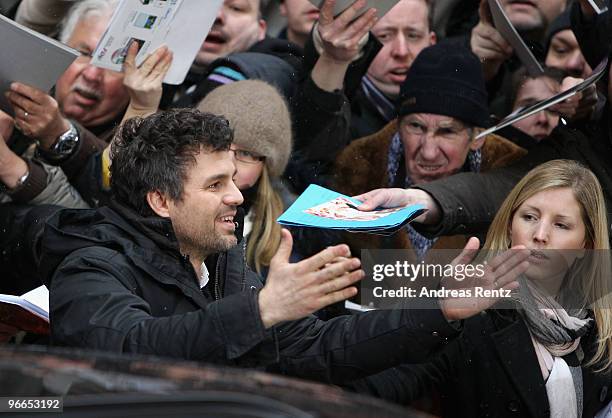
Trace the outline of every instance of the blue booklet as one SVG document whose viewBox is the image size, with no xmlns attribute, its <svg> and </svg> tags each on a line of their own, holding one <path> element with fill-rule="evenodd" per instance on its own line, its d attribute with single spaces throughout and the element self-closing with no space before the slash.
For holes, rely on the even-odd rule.
<svg viewBox="0 0 612 418">
<path fill-rule="evenodd" d="M 394 233 L 399 229 L 426 211 L 423 205 L 412 205 L 407 207 L 388 209 L 381 209 L 369 212 L 361 211 L 356 208 L 362 203 L 349 197 L 316 185 L 310 185 L 306 190 L 277 220 L 280 225 L 299 227 L 310 227 L 346 230 L 352 232 L 362 232 L 389 235 Z"/>
</svg>

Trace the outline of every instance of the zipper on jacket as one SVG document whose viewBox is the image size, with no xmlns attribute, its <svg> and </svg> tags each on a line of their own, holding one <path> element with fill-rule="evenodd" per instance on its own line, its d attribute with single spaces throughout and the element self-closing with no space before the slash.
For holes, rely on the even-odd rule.
<svg viewBox="0 0 612 418">
<path fill-rule="evenodd" d="M 214 288 L 213 286 L 214 293 L 214 297 L 215 301 L 217 301 L 221 299 L 221 293 L 219 283 L 219 279 L 221 272 L 221 261 L 225 259 L 225 257 L 221 254 L 220 254 L 217 260 L 214 281 Z"/>
</svg>

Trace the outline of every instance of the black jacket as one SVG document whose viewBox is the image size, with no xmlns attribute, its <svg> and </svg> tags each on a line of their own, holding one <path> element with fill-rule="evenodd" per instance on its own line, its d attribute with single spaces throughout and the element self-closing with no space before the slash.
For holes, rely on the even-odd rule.
<svg viewBox="0 0 612 418">
<path fill-rule="evenodd" d="M 408 403 L 431 391 L 438 391 L 441 396 L 443 417 L 549 417 L 550 410 L 545 385 L 528 328 L 515 311 L 492 310 L 465 321 L 464 330 L 460 337 L 447 346 L 432 362 L 426 364 L 401 366 L 379 374 L 357 384 L 359 391 L 377 395 L 396 402 Z M 583 384 L 583 418 L 591 418 L 612 400 L 612 374 L 594 373 L 592 368 L 582 366 Z M 595 348 L 595 334 L 584 336 L 581 343 L 586 359 L 591 358 Z M 563 358 L 569 365 L 576 366 L 580 364 L 576 355 L 572 354 Z"/>
<path fill-rule="evenodd" d="M 192 265 L 180 253 L 170 222 L 157 217 L 143 218 L 126 208 L 115 204 L 95 210 L 62 210 L 48 221 L 42 241 L 41 270 L 50 289 L 51 335 L 54 344 L 130 353 L 152 354 L 229 365 L 270 367 L 274 371 L 323 381 L 342 382 L 375 373 L 403 362 L 422 361 L 444 341 L 458 332 L 444 320 L 439 311 L 419 311 L 397 310 L 347 316 L 324 322 L 310 316 L 301 320 L 286 322 L 266 331 L 261 321 L 258 303 L 258 292 L 262 286 L 260 278 L 245 267 L 244 250 L 241 244 L 229 251 L 207 259 L 210 281 L 203 292 L 199 288 Z"/>
</svg>

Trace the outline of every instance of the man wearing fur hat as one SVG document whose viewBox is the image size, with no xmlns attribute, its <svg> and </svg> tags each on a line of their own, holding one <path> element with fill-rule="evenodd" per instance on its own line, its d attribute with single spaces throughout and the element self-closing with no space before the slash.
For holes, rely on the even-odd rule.
<svg viewBox="0 0 612 418">
<path fill-rule="evenodd" d="M 423 50 L 415 60 L 401 88 L 398 110 L 399 117 L 376 134 L 352 142 L 337 158 L 335 169 L 335 185 L 338 190 L 349 195 L 358 195 L 377 188 L 397 187 L 404 188 L 450 176 L 461 171 L 480 172 L 508 164 L 526 154 L 523 149 L 500 137 L 493 135 L 475 140 L 480 128 L 486 127 L 488 116 L 487 95 L 482 69 L 478 58 L 467 49 L 447 44 L 438 44 Z M 422 257 L 429 249 L 462 248 L 468 238 L 462 237 L 447 237 L 436 241 L 427 239 L 416 232 L 410 225 L 405 231 L 394 236 L 391 243 L 384 243 L 378 238 L 373 236 L 349 238 L 356 248 L 379 248 L 391 244 L 390 248 L 412 248 Z"/>
</svg>

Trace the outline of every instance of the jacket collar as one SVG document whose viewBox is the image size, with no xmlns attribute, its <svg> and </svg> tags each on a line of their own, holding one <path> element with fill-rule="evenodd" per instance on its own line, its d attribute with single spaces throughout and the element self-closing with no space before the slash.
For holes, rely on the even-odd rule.
<svg viewBox="0 0 612 418">
<path fill-rule="evenodd" d="M 118 202 L 114 198 L 110 201 L 108 206 L 122 217 L 132 226 L 154 243 L 158 247 L 165 252 L 177 258 L 181 257 L 179 246 L 172 224 L 170 220 L 157 216 L 143 217 L 132 209 Z"/>
</svg>

